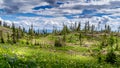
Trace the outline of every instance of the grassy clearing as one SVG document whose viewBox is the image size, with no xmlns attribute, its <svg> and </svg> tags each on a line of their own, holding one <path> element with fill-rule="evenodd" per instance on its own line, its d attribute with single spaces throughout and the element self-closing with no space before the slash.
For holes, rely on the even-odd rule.
<svg viewBox="0 0 120 68">
<path fill-rule="evenodd" d="M 58 48 L 53 48 L 56 50 L 52 50 L 49 48 L 41 48 L 31 45 L 26 46 L 20 45 L 16 45 L 4 44 L 0 44 L 0 68 L 21 68 L 25 67 L 30 68 L 67 68 L 65 67 L 70 68 L 101 68 L 105 67 L 106 68 L 110 68 L 114 67 L 114 65 L 106 64 L 103 63 L 99 64 L 97 62 L 94 57 L 90 56 L 84 56 L 80 54 L 74 54 L 77 52 L 82 52 L 87 51 L 87 49 L 78 47 L 67 46 Z M 66 52 L 71 52 L 68 50 L 74 51 L 73 54 L 68 53 Z"/>
<path fill-rule="evenodd" d="M 117 56 L 117 59 L 115 63 L 114 64 L 110 64 L 106 62 L 105 61 L 106 56 L 107 52 L 109 52 L 111 48 L 112 47 L 108 45 L 106 46 L 102 46 L 102 48 L 99 47 L 103 44 L 100 43 L 105 39 L 101 37 L 103 36 L 96 37 L 88 36 L 86 35 L 85 37 L 84 32 L 82 36 L 81 36 L 82 40 L 82 44 L 80 46 L 80 42 L 79 35 L 80 35 L 78 32 L 74 32 L 66 35 L 65 40 L 65 44 L 67 44 L 60 47 L 56 47 L 54 46 L 55 40 L 60 38 L 62 40 L 65 35 L 55 35 L 51 34 L 47 35 L 41 35 L 41 34 L 38 36 L 27 35 L 27 33 L 26 32 L 23 38 L 19 39 L 17 43 L 11 43 L 8 42 L 7 41 L 7 37 L 8 36 L 4 37 L 5 41 L 5 43 L 0 43 L 0 68 L 119 68 L 120 66 L 120 49 L 119 51 L 120 46 L 117 47 L 119 48 L 118 49 L 114 51 Z M 113 44 L 113 48 L 115 49 L 116 45 L 116 44 L 117 43 Z M 102 59 L 102 62 L 98 62 L 98 59 Z M 10 41 L 12 42 L 12 38 L 11 36 Z M 120 41 L 120 38 L 118 38 L 118 41 Z M 106 39 L 108 38 L 108 36 L 105 40 L 110 41 Z M 118 44 L 119 46 L 120 42 L 118 42 Z M 102 58 L 99 58 L 100 57 Z"/>
</svg>

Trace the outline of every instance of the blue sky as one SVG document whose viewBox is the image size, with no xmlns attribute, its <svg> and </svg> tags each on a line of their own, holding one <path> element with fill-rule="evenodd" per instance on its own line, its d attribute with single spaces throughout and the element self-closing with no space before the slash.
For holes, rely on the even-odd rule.
<svg viewBox="0 0 120 68">
<path fill-rule="evenodd" d="M 103 23 L 101 24 L 102 28 L 104 24 L 109 24 L 115 31 L 119 25 L 120 27 L 120 0 L 0 0 L 0 20 L 8 22 L 8 24 L 11 24 L 12 22 L 16 23 L 16 25 L 22 26 L 27 28 L 28 27 L 32 24 L 34 25 L 34 28 L 39 29 L 47 28 L 48 29 L 52 29 L 53 26 L 55 26 L 59 29 L 61 29 L 63 23 L 69 25 L 72 23 L 73 25 L 76 22 L 81 22 L 83 27 L 85 22 L 89 21 L 91 25 L 93 24 L 97 26 L 98 25 L 98 21 L 99 22 Z"/>
</svg>

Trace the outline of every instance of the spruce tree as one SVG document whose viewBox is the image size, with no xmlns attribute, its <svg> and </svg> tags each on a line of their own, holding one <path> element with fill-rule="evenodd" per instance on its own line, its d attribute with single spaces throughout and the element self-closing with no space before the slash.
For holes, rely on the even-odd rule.
<svg viewBox="0 0 120 68">
<path fill-rule="evenodd" d="M 21 30 L 21 37 L 24 37 L 25 33 L 26 32 L 24 26 Z"/>
<path fill-rule="evenodd" d="M 82 36 L 81 31 L 79 35 L 80 47 L 82 44 Z"/>
<path fill-rule="evenodd" d="M 77 23 L 75 21 L 74 30 L 75 32 L 77 28 Z"/>
<path fill-rule="evenodd" d="M 107 28 L 107 32 L 110 33 L 111 32 L 111 28 L 108 24 Z"/>
<path fill-rule="evenodd" d="M 22 30 L 20 26 L 19 25 L 18 33 L 18 37 L 19 39 L 22 38 Z"/>
<path fill-rule="evenodd" d="M 79 31 L 81 30 L 81 24 L 80 21 L 76 30 Z"/>
<path fill-rule="evenodd" d="M 34 33 L 33 26 L 34 25 L 31 25 L 31 27 L 29 29 L 29 34 L 33 40 Z"/>
<path fill-rule="evenodd" d="M 16 37 L 16 32 L 15 25 L 16 24 L 12 23 L 12 37 L 13 43 L 16 43 L 17 42 Z"/>
<path fill-rule="evenodd" d="M 66 42 L 66 33 L 64 33 L 63 38 L 63 42 Z"/>
<path fill-rule="evenodd" d="M 70 31 L 68 27 L 66 26 L 68 25 L 63 25 L 63 30 L 62 28 L 61 34 L 64 34 L 62 35 L 69 33 Z"/>
<path fill-rule="evenodd" d="M 42 31 L 44 36 L 47 34 L 47 29 L 44 28 Z"/>
<path fill-rule="evenodd" d="M 52 32 L 55 36 L 57 33 L 57 28 L 56 30 L 55 26 L 53 26 L 53 31 Z"/>
<path fill-rule="evenodd" d="M 98 30 L 100 30 L 100 26 L 101 22 L 98 22 Z"/>
<path fill-rule="evenodd" d="M 120 25 L 118 28 L 118 34 L 120 31 Z"/>
<path fill-rule="evenodd" d="M 1 41 L 1 43 L 5 43 L 3 35 L 3 31 L 0 31 Z"/>
<path fill-rule="evenodd" d="M 18 43 L 19 40 L 20 38 L 20 33 L 18 29 L 16 31 L 17 35 L 16 33 L 17 37 L 16 39 Z"/>
<path fill-rule="evenodd" d="M 87 34 L 87 24 L 86 22 L 84 27 L 85 35 Z"/>
<path fill-rule="evenodd" d="M 89 33 L 90 29 L 90 24 L 88 20 L 87 25 L 87 30 Z"/>
<path fill-rule="evenodd" d="M 95 26 L 93 24 L 91 28 L 92 38 L 93 38 Z"/>
<path fill-rule="evenodd" d="M 8 32 L 7 35 L 7 42 L 10 43 L 10 36 Z"/>
<path fill-rule="evenodd" d="M 105 23 L 105 33 L 107 33 L 107 25 Z"/>
<path fill-rule="evenodd" d="M 2 26 L 2 21 L 0 19 L 0 26 Z"/>
</svg>

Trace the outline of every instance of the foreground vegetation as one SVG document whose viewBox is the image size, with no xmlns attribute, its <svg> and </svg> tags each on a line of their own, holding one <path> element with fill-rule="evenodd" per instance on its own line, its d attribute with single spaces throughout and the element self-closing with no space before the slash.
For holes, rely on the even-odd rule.
<svg viewBox="0 0 120 68">
<path fill-rule="evenodd" d="M 86 24 L 85 22 L 85 26 L 82 30 L 81 28 L 81 24 L 79 23 L 69 27 L 65 25 L 63 25 L 63 29 L 60 31 L 53 27 L 53 32 L 51 33 L 46 33 L 48 32 L 44 29 L 42 32 L 36 31 L 34 31 L 33 26 L 32 24 L 30 28 L 27 32 L 24 28 L 19 27 L 17 29 L 13 23 L 11 28 L 10 26 L 9 26 L 5 23 L 1 24 L 0 29 L 0 68 L 119 68 L 120 66 L 120 46 L 119 28 L 117 33 L 112 31 L 109 25 L 105 25 L 105 29 L 100 31 L 95 30 L 95 26 L 93 25 L 90 26 L 89 22 L 87 22 Z"/>
</svg>

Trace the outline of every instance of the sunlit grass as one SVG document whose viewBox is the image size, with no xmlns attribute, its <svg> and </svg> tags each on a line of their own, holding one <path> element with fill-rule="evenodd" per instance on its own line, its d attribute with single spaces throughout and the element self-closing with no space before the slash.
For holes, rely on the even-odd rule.
<svg viewBox="0 0 120 68">
<path fill-rule="evenodd" d="M 0 44 L 0 68 L 115 68 L 120 66 L 118 64 L 114 65 L 109 64 L 104 62 L 100 63 L 98 63 L 98 59 L 96 58 L 98 54 L 100 42 L 95 40 L 88 40 L 87 38 L 83 38 L 83 45 L 80 46 L 79 44 L 78 35 L 71 34 L 67 36 L 66 46 L 58 47 L 54 47 L 54 40 L 59 37 L 63 37 L 61 36 L 56 36 L 50 35 L 46 37 L 42 37 L 33 39 L 32 43 L 39 42 L 37 43 L 41 43 L 39 45 L 27 44 L 26 45 L 26 41 L 28 40 L 24 39 L 19 40 L 19 42 L 15 44 L 10 44 L 4 43 L 6 44 Z M 109 50 L 109 46 L 105 47 L 107 48 L 103 48 L 103 50 Z M 115 51 L 119 56 L 120 52 L 119 51 Z M 71 36 L 73 36 L 71 41 L 69 40 Z M 117 58 L 118 62 L 120 61 L 119 57 L 118 59 Z M 87 44 L 90 46 L 85 46 Z M 119 66 L 116 66 L 117 65 Z"/>
<path fill-rule="evenodd" d="M 44 62 L 48 63 L 48 62 L 52 64 L 52 63 L 59 62 L 66 63 L 67 62 L 68 64 L 68 61 L 73 60 L 78 60 L 82 59 L 83 62 L 85 58 L 86 60 L 87 58 L 80 56 L 74 55 L 70 55 L 63 53 L 54 52 L 50 52 L 44 49 L 40 49 L 38 48 L 36 49 L 27 47 L 15 46 L 8 45 L 8 47 L 6 50 L 5 46 L 2 45 L 0 49 L 5 52 L 0 53 L 4 56 L 2 57 L 8 58 L 12 58 L 12 59 L 8 59 L 8 62 L 10 60 L 14 60 L 14 59 L 18 60 L 22 60 L 20 61 L 24 62 L 28 60 L 34 61 L 36 64 L 37 62 L 39 67 L 39 63 Z M 7 51 L 8 49 L 9 51 L 10 52 Z"/>
<path fill-rule="evenodd" d="M 25 67 L 32 68 L 40 68 L 38 67 L 47 68 L 62 68 L 60 67 L 67 68 L 65 67 L 73 68 L 77 68 L 81 67 L 83 68 L 85 67 L 90 68 L 88 67 L 95 68 L 99 68 L 99 67 L 103 68 L 104 67 L 109 68 L 112 66 L 109 64 L 98 64 L 96 59 L 94 57 L 90 56 L 86 56 L 79 54 L 74 54 L 77 52 L 83 52 L 89 50 L 84 48 L 86 47 L 81 47 L 75 46 L 77 47 L 71 46 L 62 47 L 58 48 L 55 48 L 55 50 L 52 50 L 48 48 L 41 48 L 34 46 L 30 46 L 16 45 L 4 44 L 0 44 L 0 58 L 1 56 L 0 61 L 3 63 L 0 63 L 0 67 L 3 68 L 12 68 L 10 67 L 21 68 Z M 76 52 L 72 54 L 66 53 L 71 51 L 68 50 L 72 50 Z"/>
</svg>

